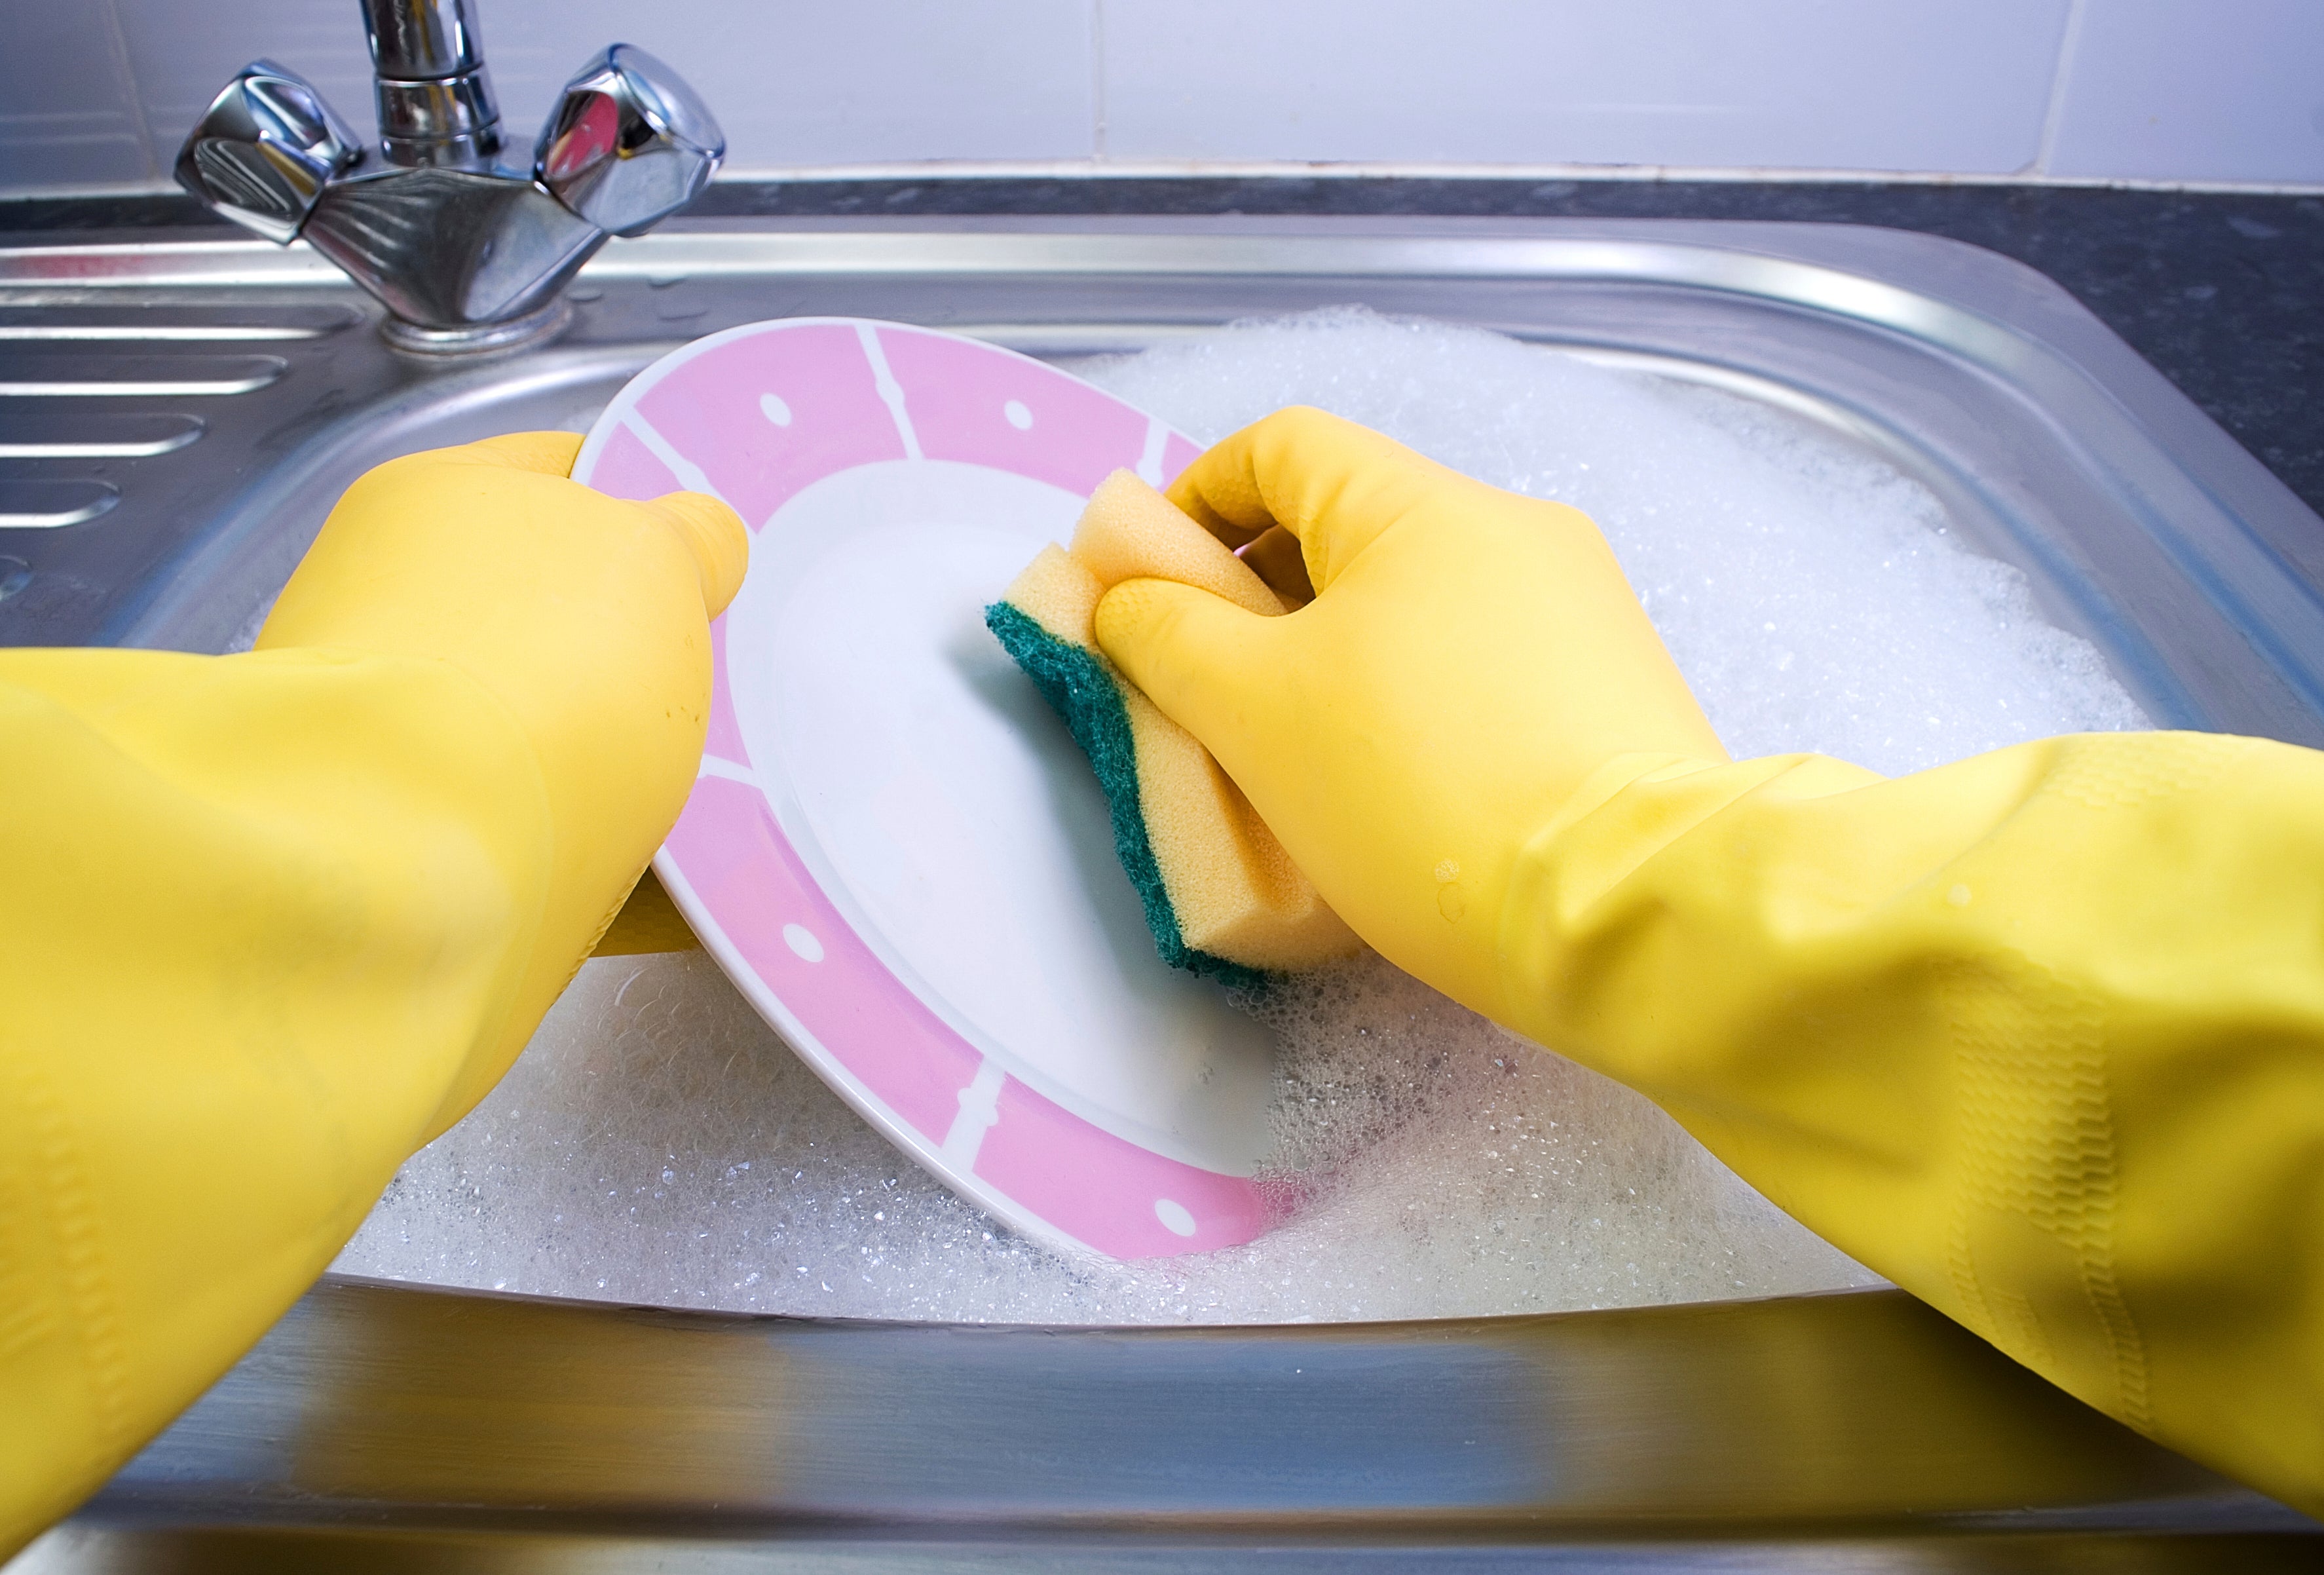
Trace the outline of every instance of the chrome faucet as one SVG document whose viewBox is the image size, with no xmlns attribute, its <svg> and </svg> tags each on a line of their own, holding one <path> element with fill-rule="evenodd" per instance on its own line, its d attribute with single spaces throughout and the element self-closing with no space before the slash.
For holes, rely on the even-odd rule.
<svg viewBox="0 0 2324 1575">
<path fill-rule="evenodd" d="M 373 158 L 309 81 L 268 60 L 254 60 L 225 87 L 189 136 L 175 164 L 178 181 L 218 213 L 281 245 L 302 237 L 389 309 L 382 332 L 399 347 L 438 353 L 505 347 L 553 334 L 568 314 L 560 289 L 609 236 L 638 235 L 694 199 L 720 164 L 725 145 L 715 119 L 681 79 L 644 51 L 616 43 L 593 58 L 568 81 L 537 142 L 529 174 L 503 165 L 500 120 L 468 0 L 360 0 L 374 66 L 381 142 Z"/>
</svg>

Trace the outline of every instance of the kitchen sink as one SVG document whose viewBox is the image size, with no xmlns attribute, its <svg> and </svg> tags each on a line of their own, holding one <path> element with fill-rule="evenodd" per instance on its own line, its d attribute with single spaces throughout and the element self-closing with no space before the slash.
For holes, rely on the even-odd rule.
<svg viewBox="0 0 2324 1575">
<path fill-rule="evenodd" d="M 1898 1292 L 1408 1324 L 1111 1330 L 869 1324 L 627 1308 L 326 1278 L 238 1367 L 9 1574 L 118 1568 L 1061 1569 L 1978 1569 L 2311 1567 L 2319 1526 L 2096 1415 Z M 1882 457 L 1930 488 L 1969 546 L 2022 568 L 2047 616 L 2094 642 L 2156 723 L 2324 743 L 2324 523 L 2052 281 L 1986 251 L 1917 234 L 1844 227 L 1703 221 L 1012 220 L 696 222 L 608 247 L 572 288 L 573 327 L 553 345 L 499 358 L 429 358 L 389 348 L 372 304 L 304 248 L 207 239 L 0 250 L 0 644 L 124 644 L 219 653 L 244 644 L 343 487 L 395 454 L 528 427 L 581 429 L 631 375 L 684 339 L 770 316 L 845 313 L 943 326 L 1049 358 L 1135 349 L 1233 320 L 1348 302 L 1471 324 L 1765 403 Z"/>
</svg>

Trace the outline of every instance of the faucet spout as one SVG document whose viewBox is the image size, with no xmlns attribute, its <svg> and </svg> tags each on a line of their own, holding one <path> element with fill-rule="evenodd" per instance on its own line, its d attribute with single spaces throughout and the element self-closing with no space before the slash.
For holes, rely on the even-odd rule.
<svg viewBox="0 0 2324 1575">
<path fill-rule="evenodd" d="M 453 76 L 482 69 L 484 52 L 466 0 L 362 0 L 366 32 L 376 69 L 381 75 L 397 79 L 417 80 Z"/>
<path fill-rule="evenodd" d="M 362 0 L 364 22 L 374 67 L 375 91 L 383 156 L 390 165 L 408 168 L 438 167 L 485 170 L 493 167 L 502 145 L 498 108 L 484 66 L 481 42 L 466 0 Z"/>
</svg>

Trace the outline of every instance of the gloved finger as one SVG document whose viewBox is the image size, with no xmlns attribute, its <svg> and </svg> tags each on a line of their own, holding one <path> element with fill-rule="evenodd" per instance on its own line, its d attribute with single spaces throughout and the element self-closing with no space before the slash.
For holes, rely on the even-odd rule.
<svg viewBox="0 0 2324 1575">
<path fill-rule="evenodd" d="M 579 434 L 561 431 L 537 431 L 509 434 L 484 440 L 447 451 L 451 455 L 466 458 L 476 462 L 495 463 L 512 468 L 563 477 L 569 476 L 584 440 Z"/>
<path fill-rule="evenodd" d="M 675 493 L 639 505 L 670 526 L 695 558 L 707 616 L 716 617 L 738 592 L 747 563 L 749 538 L 740 520 L 726 504 L 703 495 Z M 505 434 L 447 451 L 447 456 L 560 477 L 568 476 L 584 440 L 580 435 L 558 431 Z"/>
<path fill-rule="evenodd" d="M 741 588 L 748 562 L 749 537 L 741 519 L 730 506 L 715 497 L 689 492 L 675 492 L 637 505 L 667 523 L 692 554 L 699 575 L 706 616 L 714 619 L 725 609 Z"/>
<path fill-rule="evenodd" d="M 1206 591 L 1172 580 L 1140 579 L 1118 583 L 1099 601 L 1093 619 L 1099 649 L 1167 715 L 1218 754 L 1218 744 L 1261 724 L 1250 702 L 1268 682 L 1273 667 L 1268 639 L 1286 621 L 1254 613 Z"/>
<path fill-rule="evenodd" d="M 1312 586 L 1320 595 L 1370 542 L 1429 491 L 1463 478 L 1371 430 L 1310 407 L 1294 406 L 1277 412 L 1226 438 L 1195 459 L 1169 487 L 1168 499 L 1231 547 L 1241 547 L 1278 524 L 1298 539 Z"/>
</svg>

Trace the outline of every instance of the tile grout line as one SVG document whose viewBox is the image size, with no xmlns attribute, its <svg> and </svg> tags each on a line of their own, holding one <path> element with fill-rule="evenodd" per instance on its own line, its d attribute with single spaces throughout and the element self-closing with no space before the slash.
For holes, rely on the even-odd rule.
<svg viewBox="0 0 2324 1575">
<path fill-rule="evenodd" d="M 151 121 L 126 41 L 126 31 L 121 20 L 118 0 L 103 0 L 108 49 L 127 98 L 149 176 L 157 184 L 171 185 L 172 174 L 164 162 L 162 152 L 155 140 Z"/>
<path fill-rule="evenodd" d="M 1107 158 L 1107 109 L 1105 88 L 1105 55 L 1104 0 L 1090 0 L 1091 91 L 1092 115 L 1092 161 L 1102 164 Z"/>
<path fill-rule="evenodd" d="M 2021 171 L 2003 173 L 1815 167 L 1443 163 L 1425 162 L 1072 158 L 1068 159 L 942 159 L 807 165 L 750 164 L 724 166 L 717 184 L 732 186 L 764 182 L 808 186 L 854 181 L 1231 180 L 1369 181 L 1542 182 L 1562 181 L 1638 186 L 1666 184 L 1859 185 L 2178 192 L 2257 197 L 2324 197 L 2324 181 L 2123 176 L 2054 176 Z M 177 194 L 175 182 L 165 180 L 0 189 L 0 217 L 11 203 L 151 198 Z"/>
<path fill-rule="evenodd" d="M 1548 181 L 1557 180 L 1646 185 L 1682 182 L 2014 187 L 2214 192 L 2250 195 L 2313 195 L 2324 192 L 2324 181 L 2279 181 L 2170 177 L 2031 175 L 2023 171 L 1967 172 L 1856 167 L 1721 166 L 1512 162 L 1504 164 L 1387 160 L 1353 161 L 1206 158 L 1109 158 L 1103 159 L 937 159 L 812 165 L 731 164 L 722 171 L 722 184 L 762 181 L 798 183 L 891 180 L 1259 179 Z"/>
<path fill-rule="evenodd" d="M 2060 43 L 2057 64 L 2052 78 L 2047 108 L 2031 173 L 2047 175 L 2053 162 L 2063 116 L 2065 97 L 2078 49 L 2088 0 L 2070 0 Z"/>
</svg>

